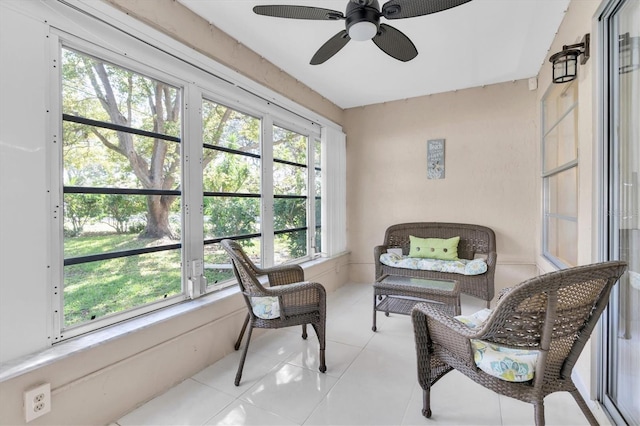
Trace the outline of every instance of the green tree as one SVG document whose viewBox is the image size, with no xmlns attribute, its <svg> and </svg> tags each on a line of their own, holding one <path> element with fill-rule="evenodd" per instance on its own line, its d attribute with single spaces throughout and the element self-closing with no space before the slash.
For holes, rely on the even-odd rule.
<svg viewBox="0 0 640 426">
<path fill-rule="evenodd" d="M 172 136 L 180 136 L 181 90 L 159 81 L 80 53 L 64 49 L 63 54 L 63 108 L 65 113 Z M 84 126 L 84 131 L 76 131 L 75 136 L 83 137 L 95 136 L 105 148 L 126 159 L 130 172 L 138 179 L 136 183 L 147 189 L 174 190 L 180 188 L 180 144 L 159 138 L 146 138 L 122 131 L 113 131 L 91 126 Z M 151 238 L 174 237 L 169 220 L 170 209 L 177 195 L 146 195 L 147 221 L 142 236 Z M 110 182 L 118 186 L 131 186 L 130 177 L 124 177 L 121 182 Z M 99 179 L 94 181 L 95 186 L 103 186 L 109 183 Z M 79 141 L 77 137 L 65 142 L 69 145 Z"/>
</svg>

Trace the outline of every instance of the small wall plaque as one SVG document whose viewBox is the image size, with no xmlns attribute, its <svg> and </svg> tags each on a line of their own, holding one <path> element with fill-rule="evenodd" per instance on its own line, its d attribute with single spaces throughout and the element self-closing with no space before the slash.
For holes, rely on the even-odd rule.
<svg viewBox="0 0 640 426">
<path fill-rule="evenodd" d="M 427 153 L 428 179 L 444 179 L 445 175 L 445 139 L 437 139 L 435 140 L 428 140 Z"/>
</svg>

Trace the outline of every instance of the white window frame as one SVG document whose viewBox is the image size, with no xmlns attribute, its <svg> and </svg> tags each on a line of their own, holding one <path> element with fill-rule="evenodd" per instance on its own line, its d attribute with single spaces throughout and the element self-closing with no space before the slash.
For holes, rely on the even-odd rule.
<svg viewBox="0 0 640 426">
<path fill-rule="evenodd" d="M 63 221 L 61 208 L 54 208 L 62 205 L 62 181 L 60 171 L 62 166 L 61 139 L 54 137 L 48 152 L 52 191 L 51 201 L 53 214 L 50 221 L 51 309 L 51 342 L 56 343 L 165 307 L 208 293 L 197 281 L 198 265 L 202 265 L 202 211 L 193 207 L 201 205 L 202 189 L 202 175 L 198 176 L 196 164 L 201 160 L 202 132 L 199 108 L 193 107 L 195 101 L 205 98 L 219 101 L 226 105 L 237 105 L 239 110 L 253 111 L 262 117 L 263 128 L 274 123 L 305 135 L 308 139 L 311 154 L 315 140 L 321 140 L 323 148 L 322 159 L 322 218 L 327 217 L 322 234 L 325 255 L 331 256 L 343 253 L 346 247 L 345 232 L 346 228 L 345 165 L 345 137 L 337 125 L 238 75 L 207 58 L 188 49 L 174 40 L 157 33 L 106 5 L 69 0 L 75 11 L 64 4 L 56 3 L 51 5 L 53 9 L 61 9 L 66 18 L 50 23 L 49 44 L 51 69 L 49 80 L 50 129 L 52 135 L 61 135 L 61 123 L 60 56 L 61 45 L 86 53 L 180 87 L 183 91 L 183 155 L 182 180 L 184 187 L 182 197 L 182 293 L 170 299 L 64 330 L 61 325 L 63 270 Z M 315 212 L 313 186 L 315 165 L 313 155 L 307 157 L 309 186 L 307 224 L 308 256 L 295 262 L 314 258 Z M 266 253 L 265 266 L 269 266 L 273 255 Z M 324 215 L 329 211 L 333 212 L 333 219 Z M 263 242 L 263 247 L 274 246 Z M 331 169 L 338 172 L 331 175 Z"/>
<path fill-rule="evenodd" d="M 576 151 L 575 159 L 559 164 L 552 168 L 548 168 L 545 163 L 547 144 L 547 136 L 562 124 L 563 120 L 572 114 L 576 123 L 578 119 L 578 104 L 579 94 L 576 86 L 576 101 L 565 110 L 558 112 L 555 123 L 546 123 L 545 104 L 554 93 L 555 86 L 552 85 L 547 91 L 542 99 L 542 115 L 541 119 L 542 125 L 541 145 L 542 195 L 543 199 L 542 208 L 542 255 L 555 266 L 560 269 L 577 265 L 570 264 L 558 256 L 554 249 L 550 249 L 550 238 L 552 230 L 549 223 L 551 219 L 572 223 L 575 223 L 577 236 L 578 218 L 577 211 L 578 201 L 576 198 L 576 216 L 572 216 L 562 215 L 550 212 L 551 202 L 550 180 L 564 172 L 575 170 L 576 176 L 576 186 L 574 190 L 575 197 L 578 197 L 579 168 L 578 133 L 574 134 L 574 147 Z M 572 86 L 566 85 L 564 91 Z M 571 85 L 578 84 L 575 81 L 570 83 Z M 555 239 L 558 240 L 559 236 L 555 235 Z M 558 144 L 562 143 L 559 137 Z M 548 131 L 545 132 L 548 126 L 550 124 Z"/>
</svg>

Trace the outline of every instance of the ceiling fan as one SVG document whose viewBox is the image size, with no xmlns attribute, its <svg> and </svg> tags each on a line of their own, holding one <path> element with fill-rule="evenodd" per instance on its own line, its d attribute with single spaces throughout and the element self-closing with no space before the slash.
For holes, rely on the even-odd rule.
<svg viewBox="0 0 640 426">
<path fill-rule="evenodd" d="M 472 0 L 391 0 L 384 3 L 381 10 L 377 0 L 350 0 L 347 5 L 345 13 L 334 10 L 316 7 L 293 5 L 260 5 L 253 8 L 254 13 L 261 15 L 284 18 L 314 20 L 345 20 L 346 28 L 332 37 L 315 53 L 310 62 L 311 65 L 322 64 L 343 48 L 351 39 L 360 41 L 371 40 L 384 52 L 396 59 L 405 62 L 409 61 L 416 57 L 418 53 L 414 44 L 406 35 L 394 27 L 380 22 L 381 17 L 391 20 L 408 18 L 440 12 L 466 3 Z"/>
</svg>

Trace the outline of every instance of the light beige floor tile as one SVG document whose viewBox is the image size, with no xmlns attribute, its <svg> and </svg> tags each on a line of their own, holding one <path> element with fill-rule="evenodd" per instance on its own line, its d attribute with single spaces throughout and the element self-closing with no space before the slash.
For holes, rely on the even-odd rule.
<svg viewBox="0 0 640 426">
<path fill-rule="evenodd" d="M 226 408 L 222 412 L 206 423 L 206 425 L 229 426 L 236 426 L 240 425 L 249 426 L 294 426 L 298 424 L 286 418 L 253 405 L 244 401 L 236 400 Z"/>
<path fill-rule="evenodd" d="M 198 382 L 192 379 L 188 379 L 121 418 L 117 423 L 121 426 L 136 425 L 201 425 L 209 419 L 216 415 L 234 400 L 232 396 Z"/>
<path fill-rule="evenodd" d="M 294 353 L 298 353 L 304 350 L 309 343 L 314 340 L 317 342 L 315 335 L 313 338 L 302 339 L 301 334 L 301 328 L 295 327 L 289 327 L 282 329 L 268 330 L 256 339 L 252 338 L 250 343 L 247 358 L 247 362 L 256 355 L 279 359 L 277 360 L 282 361 L 288 359 Z M 299 333 L 292 333 L 290 330 L 299 331 Z M 246 340 L 240 349 L 243 350 Z"/>
<path fill-rule="evenodd" d="M 365 349 L 355 360 L 322 402 L 305 423 L 305 425 L 386 425 L 399 424 L 406 409 L 414 382 L 414 368 L 395 359 L 390 360 L 387 356 Z"/>
<path fill-rule="evenodd" d="M 273 370 L 240 397 L 240 399 L 281 416 L 292 420 L 297 423 L 302 424 L 339 379 L 331 376 L 289 364 L 285 364 Z"/>
<path fill-rule="evenodd" d="M 326 374 L 336 377 L 340 377 L 347 369 L 362 350 L 362 348 L 331 341 L 326 341 L 325 355 L 327 368 Z M 308 346 L 304 351 L 293 355 L 286 361 L 290 364 L 309 369 L 314 371 L 318 371 L 319 365 L 319 345 L 317 341 Z"/>
<path fill-rule="evenodd" d="M 192 378 L 199 382 L 234 396 L 238 397 L 261 379 L 280 363 L 279 359 L 270 357 L 266 355 L 255 356 L 255 354 L 248 354 L 243 370 L 242 378 L 239 386 L 235 386 L 234 382 L 241 355 L 241 350 L 226 356 L 226 357 L 194 375 Z"/>
<path fill-rule="evenodd" d="M 545 411 L 545 421 L 547 426 L 573 426 L 588 425 L 588 421 L 571 395 L 567 392 L 557 392 L 546 397 L 544 401 Z M 502 412 L 503 426 L 530 425 L 534 424 L 534 406 L 530 404 L 508 397 L 500 396 L 500 401 Z"/>
</svg>

